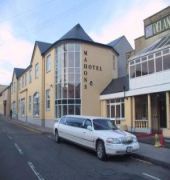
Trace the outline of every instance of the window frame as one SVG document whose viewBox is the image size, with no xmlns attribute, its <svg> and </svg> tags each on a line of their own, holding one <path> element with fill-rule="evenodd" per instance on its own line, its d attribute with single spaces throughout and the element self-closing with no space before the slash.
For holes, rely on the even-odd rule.
<svg viewBox="0 0 170 180">
<path fill-rule="evenodd" d="M 50 97 L 50 89 L 46 89 L 46 95 L 45 93 L 46 101 L 46 111 L 50 111 L 51 104 Z M 48 106 L 49 104 L 49 108 Z"/>
<path fill-rule="evenodd" d="M 107 117 L 111 119 L 112 120 L 124 120 L 125 118 L 125 103 L 124 98 L 116 98 L 118 99 L 113 99 L 107 100 L 107 108 L 106 106 L 107 110 Z M 119 118 L 117 115 L 118 109 L 119 111 Z M 114 115 L 115 116 L 112 116 L 112 112 Z M 111 110 L 115 109 L 114 110 L 114 111 Z"/>
<path fill-rule="evenodd" d="M 40 97 L 38 92 L 35 92 L 33 96 L 33 116 L 35 117 L 39 117 L 40 115 Z"/>
<path fill-rule="evenodd" d="M 128 64 L 129 64 L 129 69 L 130 79 L 142 77 L 144 76 L 153 74 L 162 72 L 168 70 L 170 70 L 170 64 L 169 66 L 165 68 L 164 65 L 165 64 L 164 59 L 166 59 L 166 56 L 169 56 L 170 58 L 170 48 L 168 47 L 164 47 L 164 48 L 160 50 L 160 49 L 154 52 L 149 53 L 151 54 L 144 55 L 138 58 L 136 58 L 132 60 L 130 60 Z M 136 65 L 137 65 L 140 64 L 141 66 L 141 75 L 139 76 L 136 75 Z M 147 63 L 146 69 L 147 67 L 147 74 L 143 73 L 142 68 L 142 63 Z M 157 62 L 160 57 L 161 59 L 159 63 Z M 134 68 L 132 72 L 131 70 L 132 70 L 132 66 L 134 66 L 135 70 Z M 160 69 L 159 67 L 160 63 L 162 67 Z M 133 77 L 132 75 L 133 71 L 135 72 Z"/>
<path fill-rule="evenodd" d="M 46 73 L 50 72 L 51 70 L 51 54 L 48 54 L 46 57 L 46 62 L 45 60 L 46 64 L 45 62 L 46 69 Z"/>
<path fill-rule="evenodd" d="M 39 63 L 36 63 L 35 66 L 35 79 L 38 79 L 39 77 Z"/>
</svg>

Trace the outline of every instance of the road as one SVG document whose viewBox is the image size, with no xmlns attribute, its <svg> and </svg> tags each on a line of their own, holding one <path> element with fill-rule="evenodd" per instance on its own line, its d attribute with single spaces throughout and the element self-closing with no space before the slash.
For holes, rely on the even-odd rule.
<svg viewBox="0 0 170 180">
<path fill-rule="evenodd" d="M 109 158 L 108 161 L 105 162 L 98 160 L 94 152 L 84 149 L 78 146 L 64 141 L 59 144 L 55 144 L 54 137 L 50 134 L 43 134 L 37 130 L 34 130 L 27 127 L 14 122 L 5 120 L 0 117 L 0 180 L 70 180 L 86 180 L 90 179 L 97 180 L 103 179 L 108 180 L 114 179 L 123 180 L 142 180 L 146 179 L 155 180 L 170 180 L 170 174 L 168 170 L 145 161 L 133 158 L 133 156 L 123 156 Z"/>
</svg>

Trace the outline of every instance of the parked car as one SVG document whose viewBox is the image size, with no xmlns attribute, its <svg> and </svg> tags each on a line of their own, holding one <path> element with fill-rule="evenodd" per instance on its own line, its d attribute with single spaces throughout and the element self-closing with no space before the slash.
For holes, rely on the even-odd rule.
<svg viewBox="0 0 170 180">
<path fill-rule="evenodd" d="M 105 160 L 108 155 L 121 155 L 129 153 L 133 153 L 135 151 L 139 149 L 139 144 L 135 135 L 119 129 L 117 127 L 113 121 L 107 118 L 99 117 L 93 117 L 74 115 L 68 115 L 61 117 L 54 125 L 54 129 L 55 141 L 58 143 L 61 139 L 65 139 L 80 145 L 84 146 L 93 150 L 97 152 L 97 157 L 102 160 Z"/>
</svg>

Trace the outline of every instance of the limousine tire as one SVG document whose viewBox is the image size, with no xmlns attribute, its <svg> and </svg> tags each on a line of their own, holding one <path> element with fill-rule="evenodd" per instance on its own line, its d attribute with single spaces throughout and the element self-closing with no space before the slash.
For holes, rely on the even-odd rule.
<svg viewBox="0 0 170 180">
<path fill-rule="evenodd" d="M 55 140 L 58 144 L 60 142 L 60 138 L 58 134 L 58 132 L 59 131 L 55 130 Z"/>
<path fill-rule="evenodd" d="M 103 141 L 99 140 L 97 143 L 96 147 L 96 151 L 98 159 L 103 160 L 103 161 L 106 160 L 106 154 L 104 145 Z"/>
</svg>

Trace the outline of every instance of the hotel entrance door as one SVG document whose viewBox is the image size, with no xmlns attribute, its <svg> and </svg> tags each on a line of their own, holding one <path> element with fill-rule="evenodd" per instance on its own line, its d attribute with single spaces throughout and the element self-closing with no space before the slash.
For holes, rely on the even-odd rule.
<svg viewBox="0 0 170 180">
<path fill-rule="evenodd" d="M 152 119 L 152 130 L 155 131 L 160 131 L 162 127 L 163 128 L 166 128 L 167 125 L 166 124 L 167 120 L 166 122 L 166 93 L 153 93 L 155 94 L 151 94 L 151 111 L 152 117 L 151 115 Z"/>
</svg>

